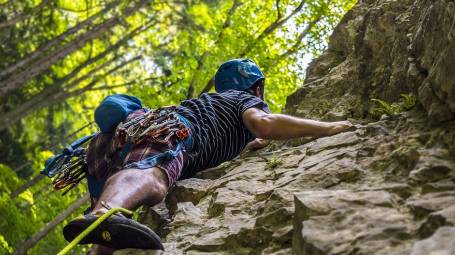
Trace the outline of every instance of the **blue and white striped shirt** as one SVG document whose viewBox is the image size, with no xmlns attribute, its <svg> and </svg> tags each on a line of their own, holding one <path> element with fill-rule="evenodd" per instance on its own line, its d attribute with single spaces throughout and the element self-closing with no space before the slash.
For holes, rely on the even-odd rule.
<svg viewBox="0 0 455 255">
<path fill-rule="evenodd" d="M 204 93 L 200 98 L 187 100 L 183 101 L 176 111 L 187 119 L 192 125 L 193 147 L 182 171 L 181 179 L 188 178 L 192 176 L 199 171 L 216 166 L 237 156 L 248 143 L 255 139 L 253 135 L 246 127 L 243 122 L 242 116 L 245 111 L 250 108 L 255 107 L 269 113 L 270 111 L 266 103 L 259 98 L 243 91 L 230 90 L 220 93 Z"/>
</svg>

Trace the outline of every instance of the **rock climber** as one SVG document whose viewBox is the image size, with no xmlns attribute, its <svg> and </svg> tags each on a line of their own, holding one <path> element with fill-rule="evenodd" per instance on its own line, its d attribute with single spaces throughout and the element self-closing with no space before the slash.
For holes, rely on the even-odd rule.
<svg viewBox="0 0 455 255">
<path fill-rule="evenodd" d="M 143 108 L 137 98 L 125 95 L 113 95 L 106 98 L 95 111 L 95 119 L 101 131 L 90 142 L 86 155 L 89 190 L 94 202 L 90 212 L 69 222 L 64 228 L 63 233 L 68 242 L 73 239 L 110 208 L 120 207 L 134 210 L 142 205 L 152 206 L 163 200 L 168 192 L 178 180 L 192 177 L 199 171 L 213 167 L 230 160 L 249 150 L 266 146 L 269 140 L 277 140 L 304 137 L 313 137 L 328 136 L 353 129 L 353 125 L 348 121 L 324 122 L 294 117 L 282 114 L 272 114 L 264 101 L 265 89 L 265 77 L 256 63 L 249 59 L 232 59 L 222 64 L 217 71 L 215 77 L 215 85 L 216 93 L 204 93 L 198 98 L 183 101 L 178 106 L 149 110 Z M 163 249 L 160 239 L 151 229 L 133 220 L 121 215 L 113 215 L 80 242 L 96 244 L 90 254 L 112 254 L 114 250 L 126 248 L 153 249 Z M 111 108 L 119 107 L 128 110 L 121 115 Z"/>
</svg>

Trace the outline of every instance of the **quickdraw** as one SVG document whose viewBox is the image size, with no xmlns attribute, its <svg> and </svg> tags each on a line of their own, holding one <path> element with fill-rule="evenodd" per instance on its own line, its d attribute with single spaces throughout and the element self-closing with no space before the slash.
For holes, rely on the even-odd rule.
<svg viewBox="0 0 455 255">
<path fill-rule="evenodd" d="M 55 190 L 64 190 L 62 195 L 64 195 L 69 191 L 74 188 L 77 184 L 85 178 L 87 173 L 87 165 L 85 161 L 85 157 L 83 155 L 72 160 L 63 166 L 61 171 L 56 175 L 52 182 L 53 186 Z"/>
<path fill-rule="evenodd" d="M 155 110 L 151 110 L 142 115 L 124 123 L 120 123 L 117 129 L 116 137 L 119 139 L 119 147 L 123 147 L 128 141 L 134 144 L 138 144 L 146 138 L 152 139 L 154 142 L 162 144 L 169 144 L 174 136 L 179 140 L 185 140 L 189 135 L 189 129 L 180 121 L 179 117 L 175 111 L 175 107 L 166 107 Z"/>
<path fill-rule="evenodd" d="M 82 146 L 89 141 L 99 133 L 95 133 L 93 134 L 82 138 L 74 142 L 69 146 L 63 150 L 63 152 L 52 157 L 47 160 L 44 169 L 40 172 L 53 179 L 52 183 L 55 190 L 64 190 L 62 195 L 64 195 L 78 184 L 82 180 L 86 177 L 87 169 L 87 165 L 85 160 L 86 148 Z"/>
<path fill-rule="evenodd" d="M 175 132 L 176 136 L 180 139 L 183 140 L 188 138 L 190 133 L 189 134 L 189 130 L 188 128 L 184 128 L 186 129 L 179 130 Z"/>
</svg>

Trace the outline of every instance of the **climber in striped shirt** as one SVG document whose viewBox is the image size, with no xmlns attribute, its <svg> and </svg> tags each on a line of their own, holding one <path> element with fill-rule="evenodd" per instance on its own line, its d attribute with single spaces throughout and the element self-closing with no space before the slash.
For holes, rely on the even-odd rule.
<svg viewBox="0 0 455 255">
<path fill-rule="evenodd" d="M 133 146 L 126 155 L 120 157 L 121 145 L 115 131 L 100 134 L 92 140 L 87 153 L 90 192 L 95 202 L 91 213 L 70 222 L 63 230 L 66 240 L 72 240 L 91 223 L 111 207 L 119 207 L 135 209 L 144 204 L 153 205 L 163 200 L 169 190 L 177 180 L 193 177 L 199 171 L 213 167 L 234 158 L 248 150 L 264 147 L 269 139 L 287 139 L 308 136 L 318 137 L 332 135 L 352 129 L 353 125 L 349 121 L 331 122 L 323 122 L 293 117 L 281 114 L 272 114 L 264 101 L 265 87 L 265 77 L 256 64 L 251 59 L 234 59 L 221 64 L 215 76 L 216 93 L 205 93 L 198 98 L 186 100 L 171 110 L 178 116 L 182 123 L 189 131 L 189 137 L 185 139 L 185 146 L 179 150 L 174 149 L 178 142 L 170 133 L 168 143 L 157 143 L 152 139 Z M 145 226 L 134 221 L 120 216 L 113 216 L 80 242 L 101 244 L 93 249 L 93 254 L 111 254 L 115 249 L 130 248 L 153 249 L 164 249 L 158 236 Z M 145 112 L 138 110 L 128 115 L 128 121 Z M 170 157 L 157 157 L 162 160 L 150 160 L 171 150 Z M 90 187 L 91 183 L 102 184 L 96 189 Z"/>
</svg>

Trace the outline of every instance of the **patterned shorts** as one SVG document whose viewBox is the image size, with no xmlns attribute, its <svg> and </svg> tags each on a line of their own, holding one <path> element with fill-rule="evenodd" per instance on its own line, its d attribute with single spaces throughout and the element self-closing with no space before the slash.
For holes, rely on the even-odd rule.
<svg viewBox="0 0 455 255">
<path fill-rule="evenodd" d="M 171 150 L 175 150 L 177 146 L 177 141 L 172 141 L 168 144 L 158 143 L 152 139 L 143 139 L 140 143 L 132 145 L 123 159 L 120 157 L 119 140 L 114 133 L 100 133 L 90 141 L 86 157 L 88 168 L 88 184 L 91 195 L 96 198 L 100 195 L 105 182 L 112 175 L 119 171 L 127 169 L 148 169 L 154 167 L 158 167 L 165 171 L 168 178 L 169 188 L 173 186 L 181 174 L 184 164 L 188 157 L 187 150 L 181 150 L 168 159 L 162 160 L 158 162 L 151 162 L 149 159 L 155 156 Z M 128 116 L 127 120 L 133 119 L 143 113 L 143 110 L 137 110 Z"/>
</svg>

